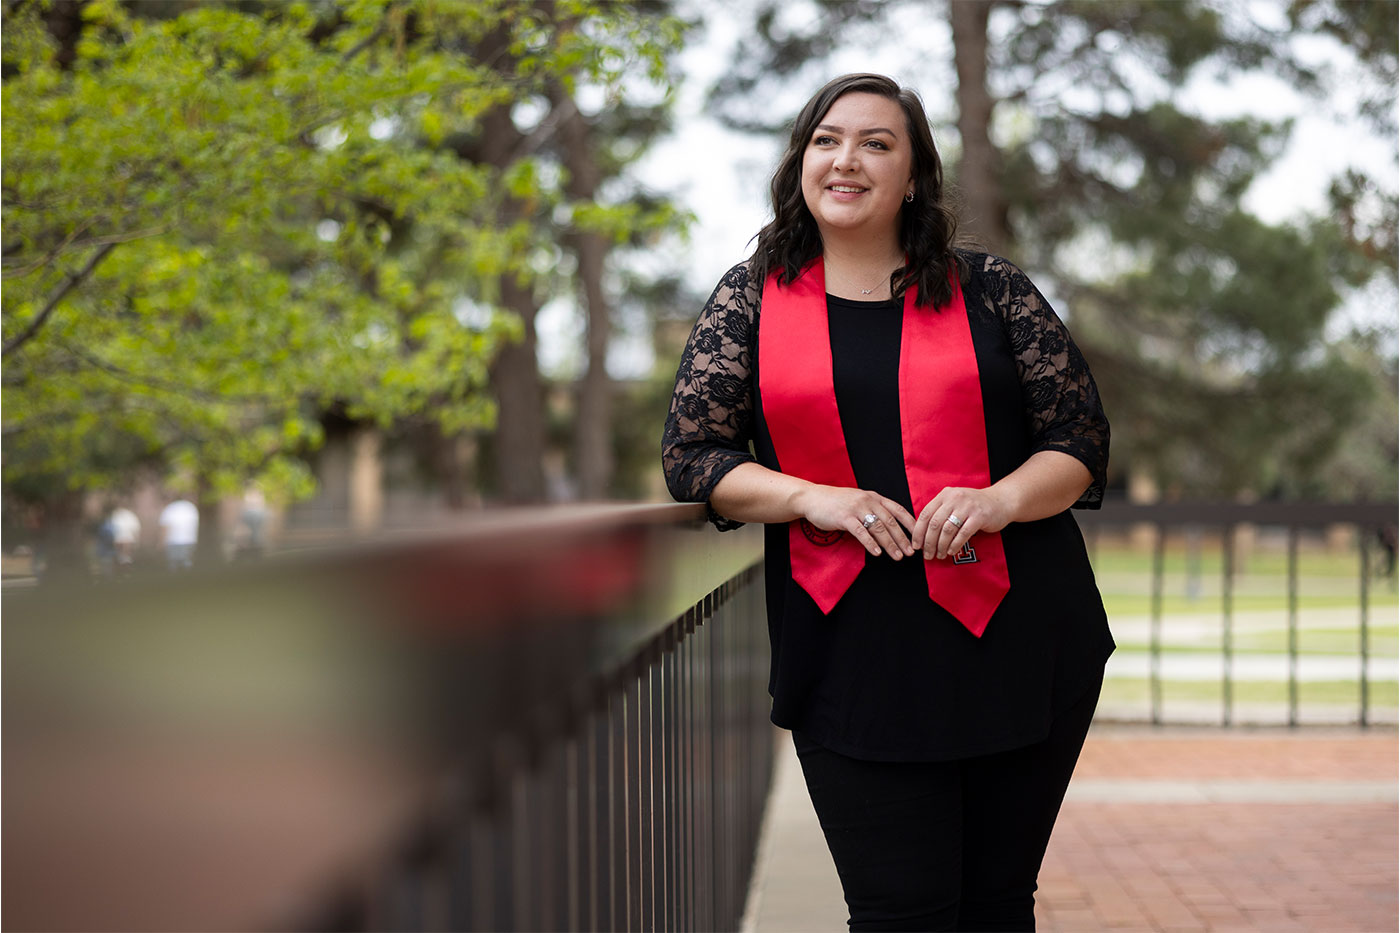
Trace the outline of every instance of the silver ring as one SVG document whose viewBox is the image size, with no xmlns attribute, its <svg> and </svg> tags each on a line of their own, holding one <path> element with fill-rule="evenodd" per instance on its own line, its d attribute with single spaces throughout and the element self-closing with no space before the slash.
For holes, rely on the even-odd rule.
<svg viewBox="0 0 1400 933">
<path fill-rule="evenodd" d="M 963 524 L 963 521 L 959 519 L 954 515 L 950 515 L 946 521 L 952 524 L 957 528 L 961 528 Z"/>
<path fill-rule="evenodd" d="M 868 513 L 863 518 L 862 524 L 864 528 L 868 529 L 880 519 L 873 513 Z"/>
</svg>

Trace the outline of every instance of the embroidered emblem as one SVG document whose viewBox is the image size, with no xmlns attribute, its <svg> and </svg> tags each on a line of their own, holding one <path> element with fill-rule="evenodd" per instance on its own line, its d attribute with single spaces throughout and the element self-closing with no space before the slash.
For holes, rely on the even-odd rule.
<svg viewBox="0 0 1400 933">
<path fill-rule="evenodd" d="M 800 527 L 806 538 L 818 546 L 830 546 L 838 542 L 844 533 L 839 530 L 825 530 L 819 529 L 804 518 L 799 520 Z"/>
<path fill-rule="evenodd" d="M 960 551 L 954 557 L 954 564 L 964 564 L 978 562 L 978 558 L 975 551 L 969 543 L 965 543 Z"/>
</svg>

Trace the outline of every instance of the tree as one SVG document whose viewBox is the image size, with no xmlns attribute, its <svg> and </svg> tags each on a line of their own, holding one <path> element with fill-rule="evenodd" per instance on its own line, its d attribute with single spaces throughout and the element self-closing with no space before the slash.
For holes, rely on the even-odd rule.
<svg viewBox="0 0 1400 933">
<path fill-rule="evenodd" d="M 1243 8 L 1204 2 L 1064 2 L 1051 5 L 962 0 L 948 4 L 951 61 L 929 65 L 889 61 L 885 69 L 933 75 L 931 86 L 946 86 L 956 74 L 960 153 L 951 149 L 967 227 L 985 248 L 1004 251 L 1032 273 L 1072 317 L 1072 326 L 1103 390 L 1115 428 L 1115 460 L 1151 470 L 1160 484 L 1185 492 L 1216 495 L 1276 489 L 1280 463 L 1324 465 L 1297 452 L 1332 449 L 1366 405 L 1378 402 L 1364 367 L 1325 331 L 1345 293 L 1394 268 L 1394 193 L 1359 174 L 1334 184 L 1332 216 L 1266 223 L 1243 206 L 1244 193 L 1281 152 L 1291 127 L 1248 117 L 1212 118 L 1195 111 L 1183 90 L 1197 75 L 1265 70 L 1314 95 L 1328 89 L 1327 76 L 1297 60 L 1286 30 L 1253 22 Z M 893 2 L 874 10 L 842 0 L 809 5 L 806 19 L 789 11 L 777 29 L 776 5 L 763 5 L 730 73 L 714 88 L 719 107 L 734 106 L 737 93 L 773 99 L 774 76 L 811 73 L 811 49 L 836 49 L 836 37 L 861 33 L 849 23 L 877 23 L 888 32 L 907 6 Z M 1295 3 L 1293 22 L 1340 35 L 1378 75 L 1394 74 L 1394 23 L 1359 4 Z M 1394 81 L 1363 110 L 1394 115 Z"/>
<path fill-rule="evenodd" d="M 619 248 L 643 247 L 684 220 L 668 201 L 630 188 L 625 198 L 603 203 L 604 190 L 669 125 L 670 93 L 654 104 L 638 105 L 620 101 L 589 118 L 559 90 L 555 105 L 565 115 L 560 125 L 558 154 L 569 177 L 564 187 L 574 206 L 562 237 L 577 259 L 576 283 L 586 315 L 587 366 L 580 382 L 574 430 L 574 458 L 580 496 L 587 499 L 603 498 L 614 492 L 616 434 L 613 420 L 614 388 L 606 367 L 614 322 L 614 304 L 605 280 L 611 255 Z"/>
<path fill-rule="evenodd" d="M 629 187 L 621 198 L 605 188 L 666 124 L 670 92 L 653 105 L 634 105 L 615 79 L 603 87 L 593 70 L 542 72 L 523 97 L 538 114 L 533 118 L 521 116 L 515 106 L 522 98 L 504 101 L 483 117 L 480 133 L 469 127 L 449 136 L 449 144 L 462 159 L 501 167 L 524 157 L 536 179 L 555 178 L 548 186 L 530 189 L 528 197 L 507 199 L 504 210 L 537 232 L 530 246 L 535 259 L 529 272 L 503 275 L 498 285 L 502 303 L 521 321 L 522 340 L 502 350 L 492 365 L 492 382 L 502 411 L 491 444 L 496 496 L 509 503 L 539 502 L 547 498 L 542 464 L 547 444 L 545 388 L 537 366 L 535 320 L 547 295 L 574 290 L 587 321 L 587 362 L 578 397 L 574 446 L 579 492 L 590 499 L 606 495 L 612 473 L 610 385 L 604 365 L 610 340 L 610 302 L 604 279 L 611 248 L 679 226 L 685 218 L 667 201 L 638 194 Z M 536 43 L 564 42 L 581 29 L 610 44 L 606 54 L 619 63 L 631 63 L 632 85 L 670 86 L 669 57 L 679 46 L 685 26 L 662 3 L 610 4 L 611 21 L 595 14 L 585 19 L 576 4 L 537 3 L 530 8 Z M 540 53 L 499 29 L 463 51 L 508 72 L 521 69 Z M 606 106 L 588 114 L 577 103 L 580 92 L 599 92 Z M 567 253 L 572 253 L 572 274 L 565 273 Z"/>
<path fill-rule="evenodd" d="M 548 233 L 516 205 L 556 205 L 559 180 L 546 178 L 529 146 L 486 161 L 464 158 L 450 143 L 451 134 L 482 135 L 511 103 L 555 80 L 613 88 L 663 55 L 629 8 L 580 2 L 440 4 L 426 0 L 357 0 L 347 3 L 124 5 L 109 0 L 56 4 L 7 3 L 3 36 L 4 220 L 3 375 L 5 486 L 8 495 L 71 504 L 75 492 L 121 484 L 141 464 L 188 477 L 210 496 L 234 490 L 251 477 L 288 496 L 306 493 L 311 482 L 300 454 L 319 441 L 319 413 L 332 408 L 377 424 L 425 418 L 449 436 L 491 425 L 496 411 L 487 386 L 490 361 L 525 333 L 522 320 L 496 310 L 546 276 Z M 502 59 L 480 57 L 489 42 L 500 43 Z M 576 28 L 551 27 L 560 10 Z"/>
</svg>

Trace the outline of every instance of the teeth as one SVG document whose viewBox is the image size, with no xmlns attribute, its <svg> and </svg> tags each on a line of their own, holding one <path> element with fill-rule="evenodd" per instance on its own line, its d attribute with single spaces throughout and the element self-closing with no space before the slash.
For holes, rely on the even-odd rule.
<svg viewBox="0 0 1400 933">
<path fill-rule="evenodd" d="M 864 189 L 859 187 L 843 186 L 831 186 L 831 190 L 841 192 L 846 192 L 855 193 L 863 191 Z"/>
</svg>

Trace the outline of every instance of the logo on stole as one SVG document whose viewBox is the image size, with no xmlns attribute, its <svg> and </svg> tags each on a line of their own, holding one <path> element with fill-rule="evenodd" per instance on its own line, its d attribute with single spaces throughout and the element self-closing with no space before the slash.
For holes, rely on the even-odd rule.
<svg viewBox="0 0 1400 933">
<path fill-rule="evenodd" d="M 844 533 L 839 530 L 822 530 L 810 523 L 806 518 L 799 520 L 800 527 L 805 537 L 814 544 L 820 546 L 831 546 L 841 539 Z"/>
<path fill-rule="evenodd" d="M 954 564 L 965 564 L 978 562 L 978 558 L 970 543 L 965 543 L 960 551 L 954 555 Z"/>
</svg>

